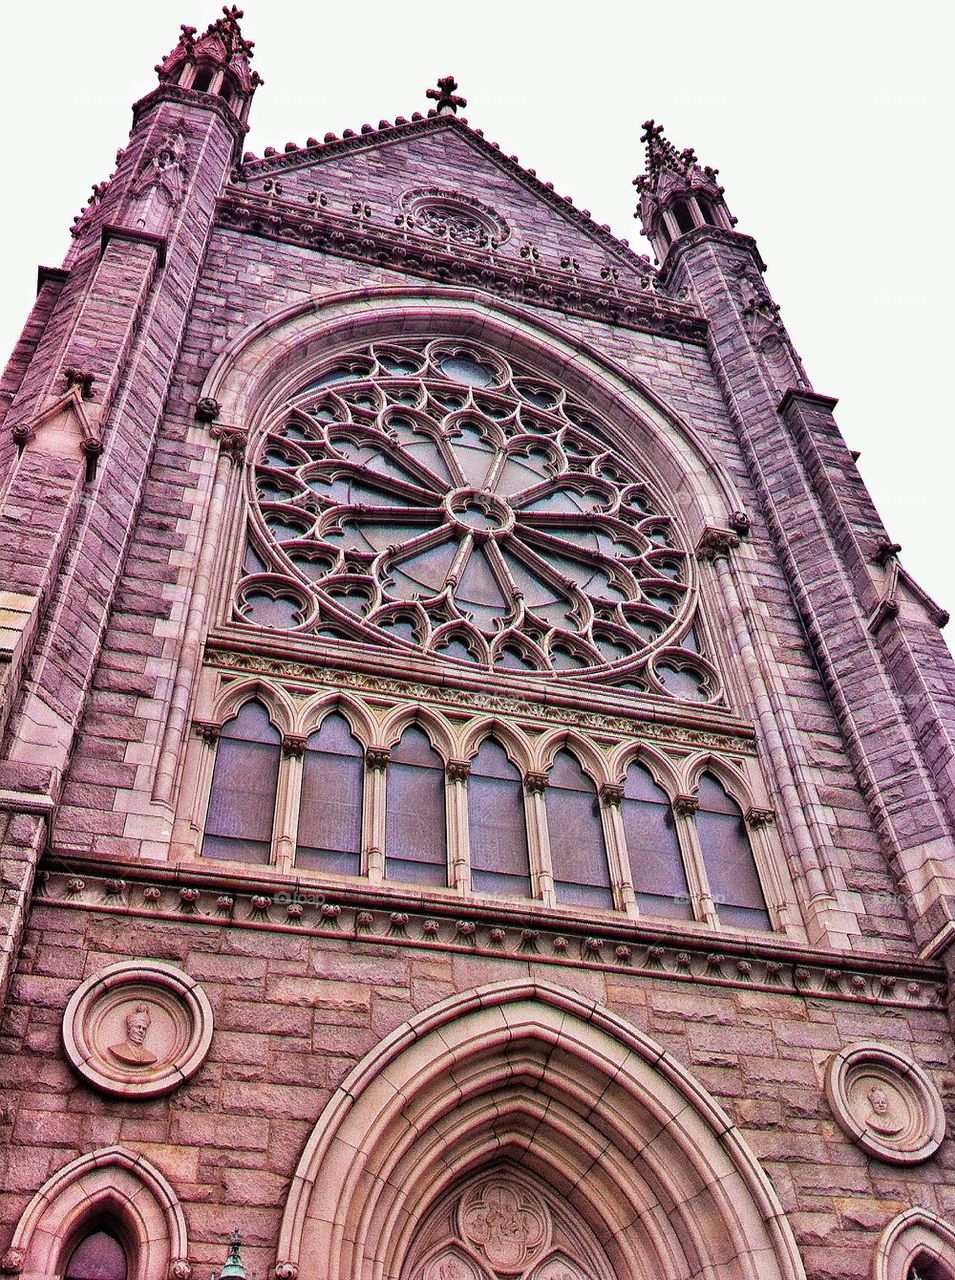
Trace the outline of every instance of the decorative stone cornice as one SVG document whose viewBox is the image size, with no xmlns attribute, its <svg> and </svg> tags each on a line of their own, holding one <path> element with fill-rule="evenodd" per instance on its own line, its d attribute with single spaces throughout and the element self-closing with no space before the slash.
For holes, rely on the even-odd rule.
<svg viewBox="0 0 955 1280">
<path fill-rule="evenodd" d="M 156 266 L 160 268 L 165 264 L 167 245 L 166 237 L 149 232 L 139 228 L 131 228 L 110 224 L 102 226 L 100 242 L 100 256 L 102 256 L 111 241 L 117 240 L 135 244 L 142 244 L 155 250 L 156 254 Z"/>
<path fill-rule="evenodd" d="M 497 257 L 490 251 L 445 251 L 439 244 L 404 231 L 396 231 L 341 217 L 314 206 L 308 208 L 258 195 L 244 194 L 225 197 L 218 204 L 218 224 L 227 230 L 261 236 L 444 283 L 476 288 L 522 303 L 598 319 L 605 323 L 687 341 L 704 342 L 707 328 L 706 321 L 690 309 L 651 290 L 635 291 L 605 282 L 590 282 L 535 264 Z"/>
<path fill-rule="evenodd" d="M 198 108 L 214 113 L 226 125 L 233 138 L 234 149 L 233 154 L 237 160 L 242 141 L 248 131 L 248 126 L 241 122 L 221 96 L 184 88 L 173 83 L 165 83 L 158 86 L 135 103 L 132 108 L 134 125 L 149 111 L 162 103 L 171 102 L 183 107 Z"/>
<path fill-rule="evenodd" d="M 342 669 L 333 665 L 324 666 L 312 656 L 300 660 L 250 651 L 248 638 L 243 636 L 241 646 L 234 649 L 217 643 L 207 650 L 207 661 L 220 670 L 260 676 L 307 687 L 333 690 L 350 689 L 475 712 L 527 717 L 544 724 L 567 725 L 613 735 L 640 735 L 667 743 L 754 756 L 756 739 L 750 727 L 736 720 L 723 726 L 714 722 L 718 718 L 697 707 L 664 713 L 659 707 L 636 703 L 631 714 L 625 715 L 580 708 L 570 701 L 564 706 L 554 698 L 545 704 L 491 690 L 457 689 L 437 680 L 434 685 L 357 668 Z"/>
<path fill-rule="evenodd" d="M 708 242 L 714 242 L 736 250 L 744 250 L 752 256 L 761 271 L 766 271 L 766 265 L 759 252 L 755 239 L 748 234 L 728 230 L 708 224 L 697 227 L 676 239 L 670 247 L 661 265 L 659 272 L 661 281 L 664 285 L 668 284 L 680 259 L 689 251 L 701 244 Z"/>
<path fill-rule="evenodd" d="M 600 919 L 600 937 L 594 935 L 595 921 L 533 904 L 491 906 L 433 900 L 423 906 L 420 896 L 368 885 L 328 886 L 272 870 L 269 876 L 232 875 L 221 866 L 199 865 L 145 868 L 139 864 L 110 865 L 105 871 L 94 861 L 54 851 L 37 884 L 37 902 L 46 907 L 208 927 L 265 929 L 301 935 L 361 938 L 362 943 L 521 956 L 530 950 L 544 963 L 618 971 L 715 986 L 744 988 L 882 1006 L 944 1010 L 948 998 L 943 967 L 902 958 L 856 956 L 842 952 L 825 952 L 770 936 L 746 939 L 682 922 L 679 930 L 641 921 Z M 128 887 L 124 899 L 109 893 L 107 880 L 121 873 Z"/>
</svg>

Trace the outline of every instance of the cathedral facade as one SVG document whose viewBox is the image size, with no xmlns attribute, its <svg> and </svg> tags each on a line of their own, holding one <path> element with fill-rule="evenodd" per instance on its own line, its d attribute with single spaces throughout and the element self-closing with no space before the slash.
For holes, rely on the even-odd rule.
<svg viewBox="0 0 955 1280">
<path fill-rule="evenodd" d="M 716 173 L 648 122 L 637 212 L 657 260 L 638 254 L 469 125 L 451 76 L 429 89 L 424 112 L 257 156 L 242 149 L 258 78 L 234 8 L 203 32 L 187 26 L 134 111 L 129 143 L 76 222 L 64 266 L 39 269 L 37 300 L 0 385 L 0 832 L 2 840 L 0 1272 L 17 1280 L 867 1280 L 955 1280 L 955 1150 L 950 1129 L 955 881 L 955 667 L 939 633 L 947 618 L 902 567 L 833 418 L 834 400 L 813 390 L 770 295 L 756 242 L 735 224 Z"/>
</svg>

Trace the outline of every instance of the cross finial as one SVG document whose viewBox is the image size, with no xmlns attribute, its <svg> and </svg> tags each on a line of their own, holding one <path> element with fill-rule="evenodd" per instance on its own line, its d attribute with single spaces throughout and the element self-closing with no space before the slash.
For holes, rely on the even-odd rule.
<svg viewBox="0 0 955 1280">
<path fill-rule="evenodd" d="M 426 97 L 436 103 L 435 111 L 439 114 L 456 114 L 459 107 L 467 107 L 467 100 L 456 94 L 458 84 L 453 76 L 449 75 L 438 79 L 436 88 L 428 88 Z"/>
</svg>

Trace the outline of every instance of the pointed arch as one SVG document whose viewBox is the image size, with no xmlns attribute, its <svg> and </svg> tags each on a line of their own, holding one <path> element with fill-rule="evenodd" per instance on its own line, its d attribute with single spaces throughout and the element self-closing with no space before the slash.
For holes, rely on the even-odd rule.
<svg viewBox="0 0 955 1280">
<path fill-rule="evenodd" d="M 281 734 L 295 733 L 296 708 L 292 700 L 282 685 L 253 677 L 249 677 L 229 683 L 222 688 L 213 706 L 211 722 L 221 727 L 238 714 L 246 703 L 257 700 L 268 709 L 270 720 Z"/>
<path fill-rule="evenodd" d="M 166 1280 L 173 1273 L 177 1280 L 189 1280 L 187 1228 L 181 1205 L 169 1181 L 143 1156 L 119 1145 L 82 1155 L 52 1175 L 31 1200 L 17 1224 L 7 1256 L 16 1261 L 18 1270 L 26 1277 L 52 1276 L 63 1272 L 69 1254 L 87 1224 L 110 1218 L 124 1235 L 128 1254 L 128 1280 Z"/>
<path fill-rule="evenodd" d="M 317 695 L 309 700 L 302 709 L 299 717 L 300 731 L 304 736 L 319 730 L 326 717 L 337 713 L 347 720 L 353 733 L 367 750 L 377 739 L 377 727 L 370 710 L 362 702 L 346 693 L 335 689 Z"/>
<path fill-rule="evenodd" d="M 465 991 L 424 1011 L 393 1032 L 355 1067 L 327 1104 L 306 1146 L 290 1188 L 279 1236 L 279 1264 L 303 1264 L 329 1280 L 397 1279 L 417 1220 L 458 1180 L 503 1159 L 513 1161 L 552 1186 L 596 1230 L 617 1274 L 648 1280 L 662 1274 L 677 1280 L 718 1273 L 722 1280 L 806 1280 L 792 1233 L 770 1182 L 727 1115 L 693 1077 L 656 1043 L 602 1006 L 553 984 L 519 980 Z"/>
<path fill-rule="evenodd" d="M 409 727 L 416 726 L 424 732 L 436 753 L 446 762 L 454 756 L 454 733 L 446 718 L 433 709 L 416 705 L 399 704 L 389 711 L 383 718 L 380 730 L 382 744 L 389 748 L 394 747 Z"/>
<path fill-rule="evenodd" d="M 921 1206 L 915 1206 L 901 1213 L 886 1226 L 878 1241 L 872 1267 L 872 1280 L 910 1280 L 912 1267 L 921 1263 L 927 1275 L 934 1275 L 927 1267 L 935 1263 L 935 1274 L 944 1276 L 946 1280 L 955 1280 L 955 1229 L 937 1214 Z"/>
</svg>

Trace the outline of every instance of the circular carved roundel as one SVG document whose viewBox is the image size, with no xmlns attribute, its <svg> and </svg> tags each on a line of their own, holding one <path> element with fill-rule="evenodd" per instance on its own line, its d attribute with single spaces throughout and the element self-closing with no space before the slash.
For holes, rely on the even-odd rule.
<svg viewBox="0 0 955 1280">
<path fill-rule="evenodd" d="M 196 1073 L 209 1051 L 213 1028 L 213 1014 L 206 995 L 193 979 L 173 966 L 153 961 L 126 961 L 112 965 L 85 981 L 72 995 L 64 1014 L 63 1035 L 66 1052 L 75 1069 L 99 1090 L 114 1094 L 149 1097 L 167 1093 Z"/>
<path fill-rule="evenodd" d="M 934 1085 L 921 1068 L 891 1047 L 875 1043 L 861 1043 L 849 1047 L 831 1058 L 826 1068 L 825 1087 L 828 1100 L 838 1123 L 853 1141 L 868 1154 L 892 1163 L 915 1163 L 928 1159 L 937 1149 L 945 1134 L 945 1120 L 942 1102 Z"/>
<path fill-rule="evenodd" d="M 649 485 L 611 448 L 599 418 L 562 388 L 477 343 L 437 340 L 428 343 L 367 345 L 325 363 L 268 431 L 257 454 L 247 575 L 239 588 L 237 609 L 240 620 L 322 636 L 358 637 L 396 650 L 424 648 L 445 660 L 560 678 L 607 678 L 609 666 L 624 688 L 706 702 L 719 698 L 719 683 L 693 632 L 693 566 L 674 523 Z"/>
<path fill-rule="evenodd" d="M 418 229 L 433 238 L 444 241 L 458 248 L 477 249 L 498 248 L 509 236 L 509 229 L 506 223 L 494 209 L 470 197 L 456 192 L 430 188 L 407 190 L 399 199 L 409 227 Z"/>
</svg>

